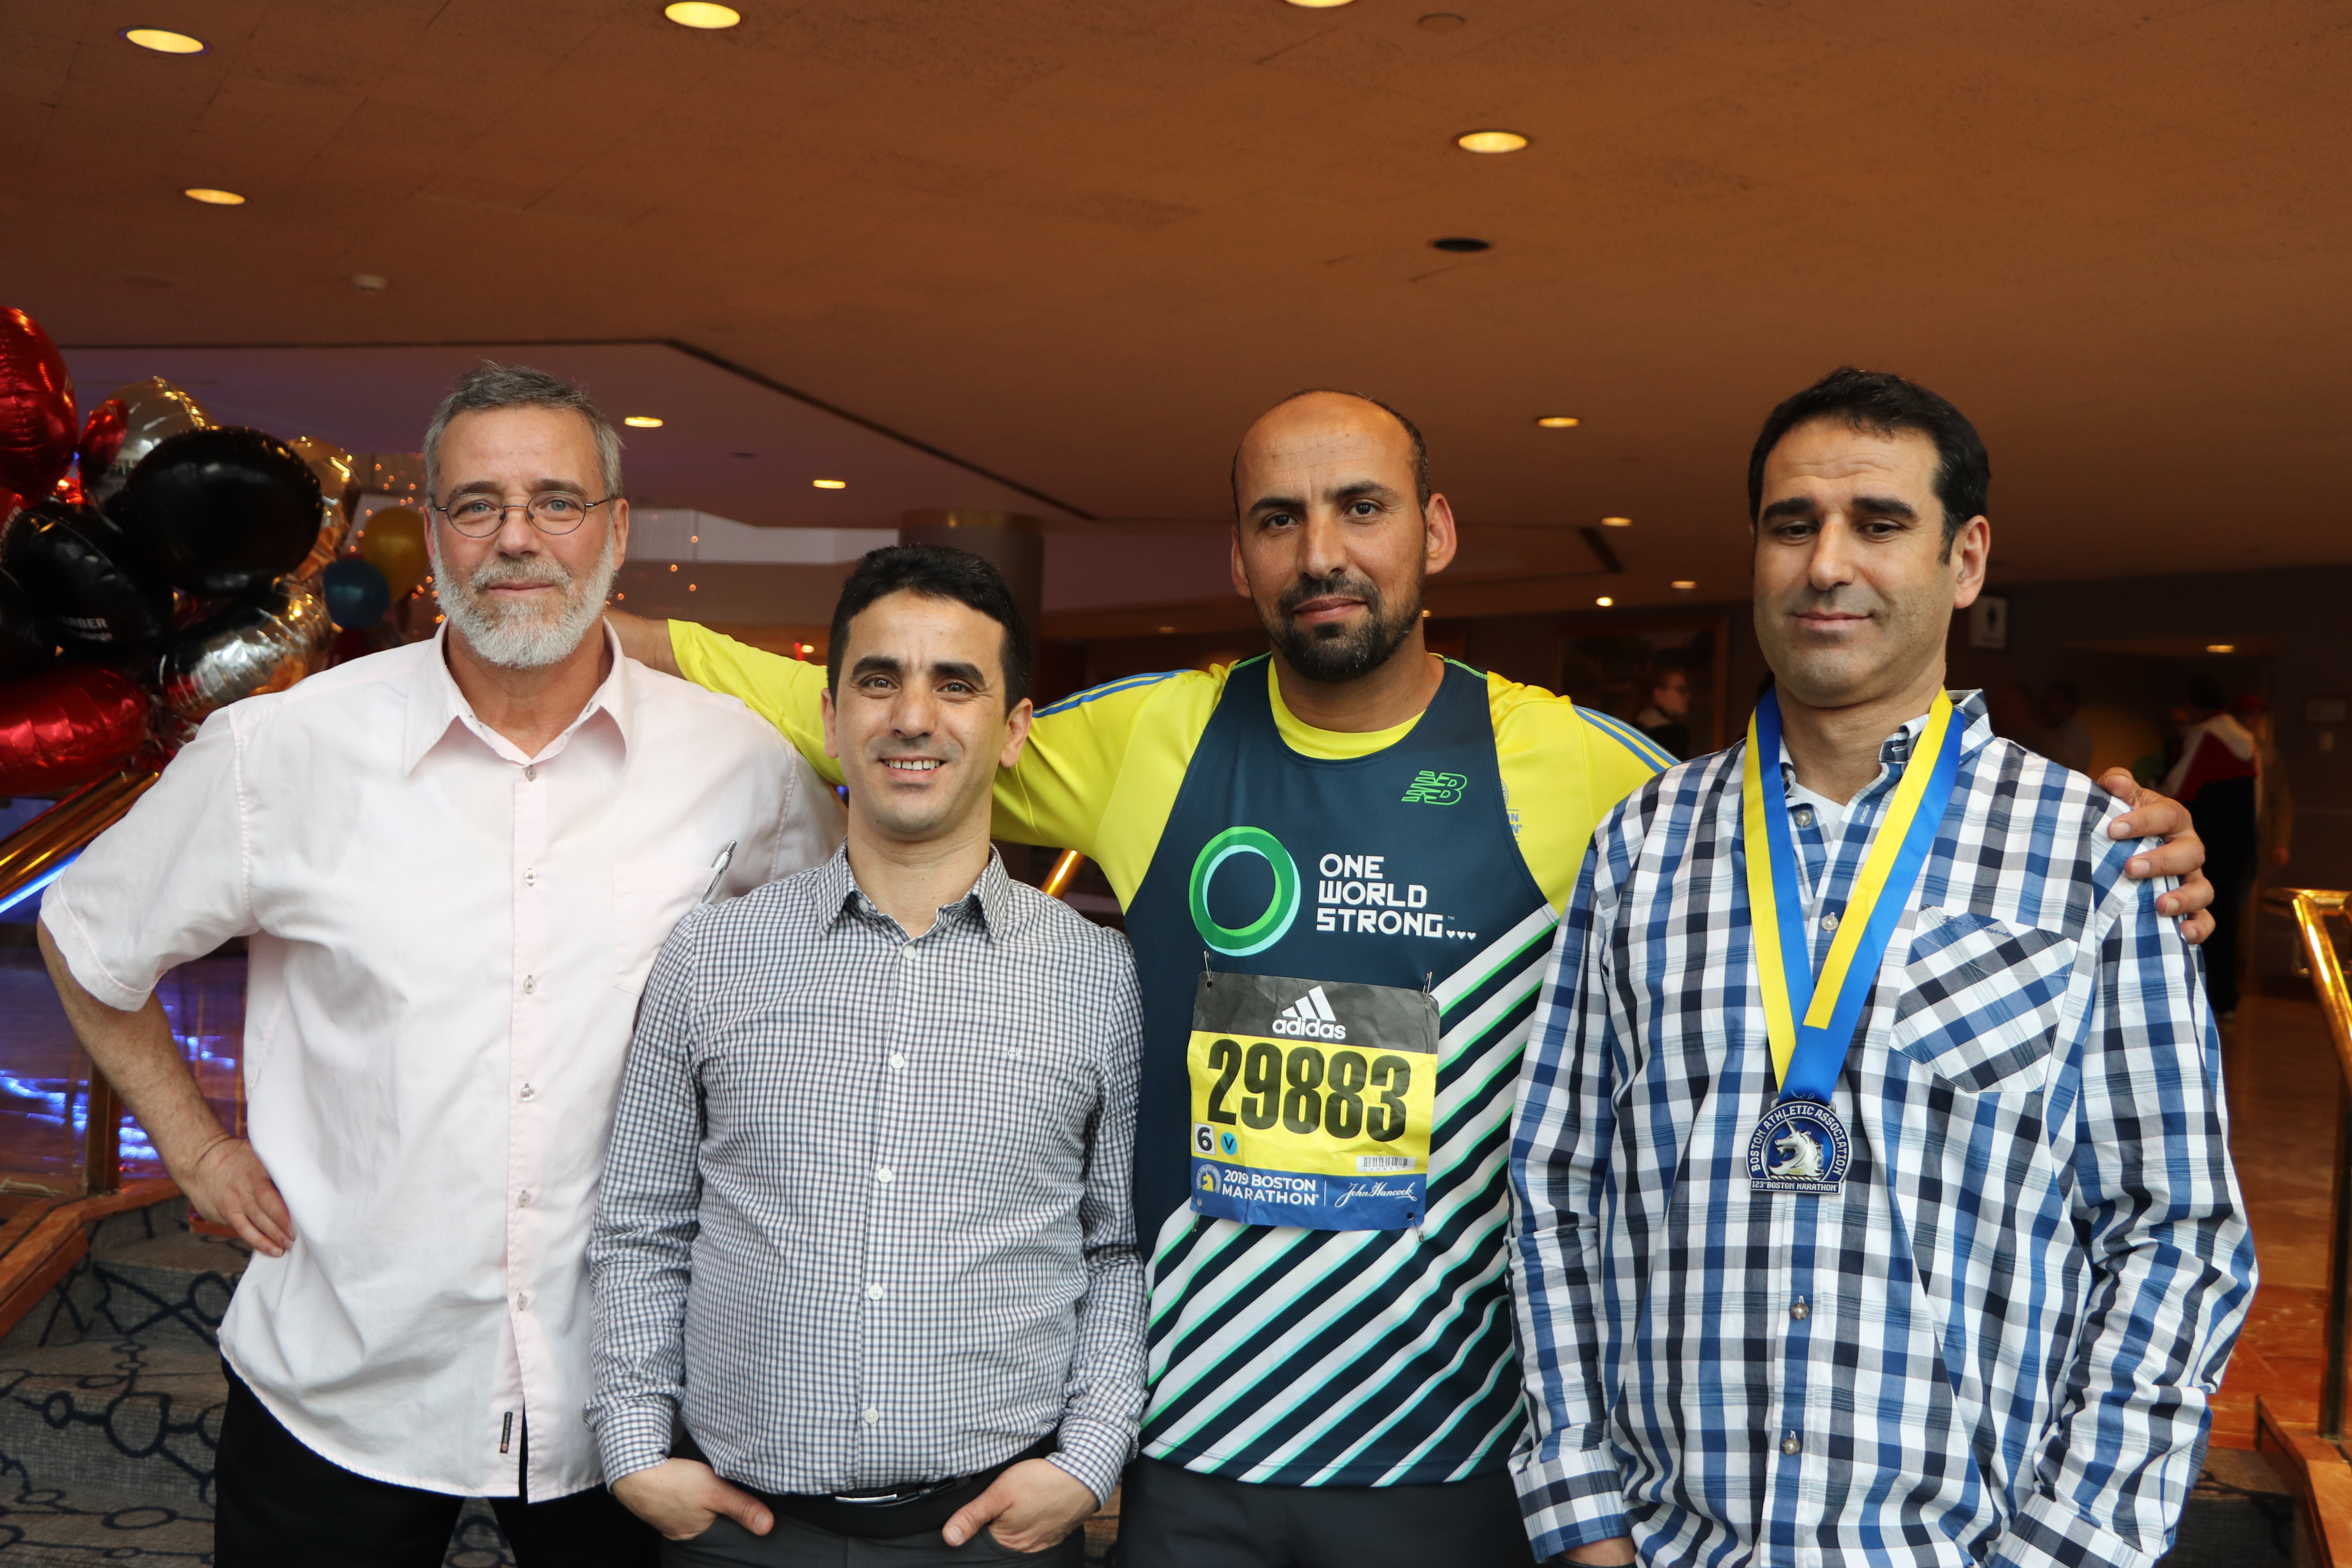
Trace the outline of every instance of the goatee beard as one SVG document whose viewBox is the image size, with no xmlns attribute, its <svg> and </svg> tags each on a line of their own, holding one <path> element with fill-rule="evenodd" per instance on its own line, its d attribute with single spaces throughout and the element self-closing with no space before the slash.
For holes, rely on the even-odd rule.
<svg viewBox="0 0 2352 1568">
<path fill-rule="evenodd" d="M 447 573 L 436 541 L 431 554 L 436 595 L 450 626 L 487 664 L 518 669 L 546 668 L 568 658 L 598 626 L 618 566 L 617 536 L 608 532 L 597 561 L 585 573 L 572 574 L 549 556 L 531 561 L 494 556 L 477 568 L 467 582 L 458 584 Z M 562 596 L 559 605 L 544 612 L 499 605 L 488 591 L 501 581 L 557 584 Z"/>
<path fill-rule="evenodd" d="M 1421 616 L 1421 582 L 1416 579 L 1410 601 L 1391 615 L 1378 586 L 1342 569 L 1320 580 L 1301 580 L 1282 595 L 1276 616 L 1265 628 L 1271 641 L 1297 673 L 1316 682 L 1336 684 L 1357 679 L 1385 664 L 1408 637 Z M 1360 622 L 1301 627 L 1291 616 L 1297 605 L 1336 593 L 1361 599 L 1368 613 Z"/>
</svg>

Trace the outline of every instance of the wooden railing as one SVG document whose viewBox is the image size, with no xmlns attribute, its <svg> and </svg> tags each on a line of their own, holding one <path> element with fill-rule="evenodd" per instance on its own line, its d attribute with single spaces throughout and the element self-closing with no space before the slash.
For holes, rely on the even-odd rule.
<svg viewBox="0 0 2352 1568">
<path fill-rule="evenodd" d="M 2292 915 L 2297 924 L 2302 952 L 2330 1037 L 2338 1068 L 2336 1134 L 2333 1150 L 2323 1383 L 2315 1428 L 2284 1421 L 2264 1402 L 2257 1401 L 2257 1446 L 2295 1489 L 2307 1511 L 2320 1561 L 2331 1568 L 2352 1568 L 2352 1464 L 2345 1445 L 2345 1383 L 2352 1342 L 2352 996 L 2336 944 L 2337 932 L 2352 916 L 2345 890 L 2275 889 L 2267 896 L 2270 906 Z"/>
</svg>

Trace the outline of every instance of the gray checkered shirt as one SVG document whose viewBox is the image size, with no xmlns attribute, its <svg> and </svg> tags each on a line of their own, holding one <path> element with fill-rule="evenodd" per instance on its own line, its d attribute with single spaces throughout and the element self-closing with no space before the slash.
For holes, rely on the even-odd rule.
<svg viewBox="0 0 2352 1568">
<path fill-rule="evenodd" d="M 625 1076 L 589 1257 L 594 1289 L 596 1394 L 588 1407 L 608 1481 L 661 1462 L 678 1416 L 719 1474 L 763 1492 L 821 1494 L 958 1478 L 1003 1462 L 1059 1430 L 1056 1463 L 1105 1498 L 1133 1449 L 1143 1396 L 1145 1293 L 1129 1197 L 1142 1008 L 1127 940 L 1008 877 L 998 860 L 916 941 L 866 898 L 841 853 L 823 866 L 686 917 L 667 942 L 647 984 Z"/>
</svg>

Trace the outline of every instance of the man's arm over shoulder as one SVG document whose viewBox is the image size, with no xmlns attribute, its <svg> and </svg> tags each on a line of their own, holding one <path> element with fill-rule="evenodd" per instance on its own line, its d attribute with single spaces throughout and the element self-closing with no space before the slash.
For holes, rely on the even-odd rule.
<svg viewBox="0 0 2352 1568">
<path fill-rule="evenodd" d="M 1509 1267 L 1531 1430 L 1510 1462 L 1536 1557 L 1542 1560 L 1622 1537 L 1627 1529 L 1622 1488 L 1606 1430 L 1615 1391 L 1605 1358 L 1604 1238 L 1599 1230 L 1612 1138 L 1620 1023 L 1613 1011 L 1607 941 L 1626 854 L 1639 846 L 1641 826 L 1628 807 L 1610 815 L 1586 857 L 1558 932 L 1520 1077 L 1510 1165 L 1514 1202 Z"/>
<path fill-rule="evenodd" d="M 2190 947 L 2156 903 L 2165 886 L 2117 878 L 2085 939 L 2096 944 L 2096 975 L 2082 1026 L 2073 1113 L 2074 1217 L 2095 1282 L 2074 1353 L 2072 1413 L 2053 1434 L 2040 1470 L 2053 1478 L 2024 1502 L 1993 1559 L 2004 1568 L 2150 1563 L 2162 1555 L 2195 1474 L 2210 1405 L 2255 1285 L 2254 1256 L 2228 1150 L 2219 1038 Z"/>
<path fill-rule="evenodd" d="M 1579 706 L 1568 698 L 1489 675 L 1489 700 L 1508 810 L 1523 858 L 1554 910 L 1565 908 L 1596 830 L 1615 806 L 1675 761 L 1631 725 Z"/>
<path fill-rule="evenodd" d="M 1078 1325 L 1055 1464 L 1088 1487 L 1098 1501 L 1106 1500 L 1135 1447 L 1144 1398 L 1146 1295 L 1131 1180 L 1143 1024 L 1139 987 L 1127 939 L 1118 932 L 1097 928 L 1078 933 L 1074 1005 L 1101 1020 L 1097 1062 L 1100 1093 L 1079 1214 L 1087 1276 L 1087 1289 L 1078 1303 Z"/>
<path fill-rule="evenodd" d="M 646 986 L 617 1106 L 588 1253 L 594 1312 L 593 1394 L 584 1412 L 596 1435 L 606 1482 L 659 1465 L 669 1457 L 672 1427 L 684 1391 L 683 1321 L 702 1189 L 697 1156 L 702 1117 L 694 1035 L 700 933 L 715 911 L 706 905 L 689 911 L 665 942 Z"/>
</svg>

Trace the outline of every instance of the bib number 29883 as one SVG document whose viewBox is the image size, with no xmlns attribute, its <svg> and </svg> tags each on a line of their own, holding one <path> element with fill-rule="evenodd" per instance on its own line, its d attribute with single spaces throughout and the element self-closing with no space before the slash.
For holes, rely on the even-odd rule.
<svg viewBox="0 0 2352 1568">
<path fill-rule="evenodd" d="M 1420 991 L 1345 983 L 1210 973 L 1198 983 L 1190 1047 L 1192 1199 L 1196 1213 L 1253 1224 L 1328 1229 L 1394 1229 L 1417 1226 L 1423 1215 L 1437 1059 L 1437 1015 L 1433 1002 Z"/>
</svg>

